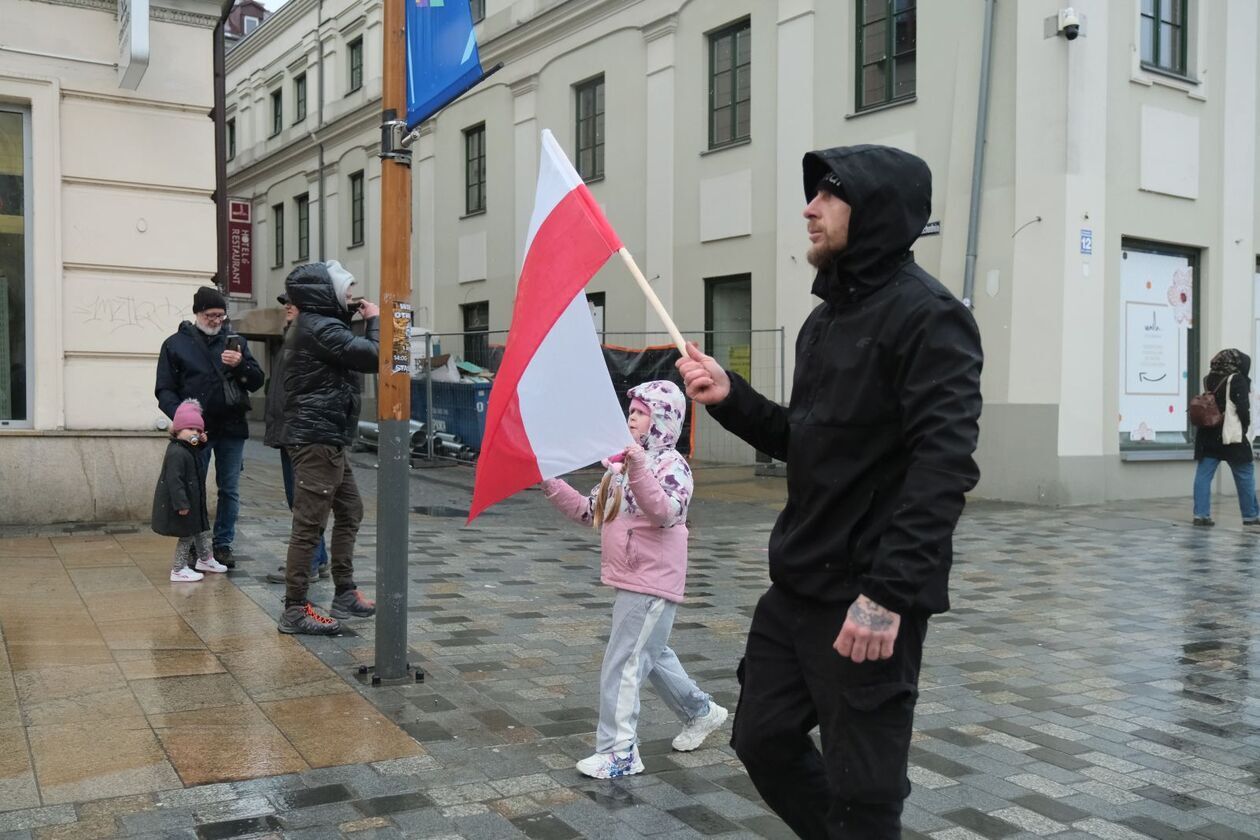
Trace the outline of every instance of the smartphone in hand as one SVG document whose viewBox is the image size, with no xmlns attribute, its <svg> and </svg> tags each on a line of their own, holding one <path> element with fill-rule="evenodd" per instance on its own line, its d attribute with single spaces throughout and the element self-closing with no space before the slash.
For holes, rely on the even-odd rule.
<svg viewBox="0 0 1260 840">
<path fill-rule="evenodd" d="M 243 351 L 243 340 L 241 336 L 237 335 L 231 335 L 227 337 L 226 346 L 227 350 L 239 353 Z"/>
</svg>

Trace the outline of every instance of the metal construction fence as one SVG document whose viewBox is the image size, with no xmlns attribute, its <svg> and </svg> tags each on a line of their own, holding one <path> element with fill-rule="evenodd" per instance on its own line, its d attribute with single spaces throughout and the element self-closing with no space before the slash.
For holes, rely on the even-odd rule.
<svg viewBox="0 0 1260 840">
<path fill-rule="evenodd" d="M 412 455 L 428 460 L 445 459 L 474 462 L 482 444 L 491 387 L 506 345 L 507 330 L 425 334 L 413 338 L 414 368 L 412 378 Z M 724 367 L 740 374 L 764 395 L 783 404 L 786 399 L 784 329 L 721 331 L 681 331 L 715 356 Z M 678 353 L 667 332 L 607 331 L 600 336 L 606 363 L 622 404 L 628 403 L 625 390 L 653 379 L 670 379 L 682 385 L 674 365 Z M 753 464 L 760 457 L 752 448 L 723 429 L 703 411 L 690 406 L 680 449 L 694 460 L 724 464 Z"/>
</svg>

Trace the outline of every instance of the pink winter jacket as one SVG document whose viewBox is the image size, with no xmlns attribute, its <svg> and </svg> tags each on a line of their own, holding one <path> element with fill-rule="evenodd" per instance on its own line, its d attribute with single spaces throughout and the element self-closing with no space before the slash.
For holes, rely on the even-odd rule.
<svg viewBox="0 0 1260 840">
<path fill-rule="evenodd" d="M 682 423 L 685 400 L 676 386 L 667 382 L 651 382 L 631 390 L 630 395 L 644 401 L 651 408 L 652 422 L 643 458 L 625 463 L 625 477 L 614 475 L 614 481 L 623 481 L 624 498 L 619 516 L 603 523 L 601 534 L 601 581 L 612 587 L 657 596 L 673 602 L 683 602 L 686 579 L 688 529 L 685 524 L 693 483 L 685 458 L 674 449 Z M 544 495 L 557 509 L 576 522 L 590 525 L 599 485 L 585 496 L 560 479 L 543 481 Z"/>
</svg>

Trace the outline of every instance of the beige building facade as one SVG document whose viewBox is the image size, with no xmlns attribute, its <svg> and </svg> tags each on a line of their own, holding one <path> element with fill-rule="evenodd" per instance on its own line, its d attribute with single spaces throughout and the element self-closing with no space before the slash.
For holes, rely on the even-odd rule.
<svg viewBox="0 0 1260 840">
<path fill-rule="evenodd" d="M 987 348 L 978 496 L 1050 504 L 1189 494 L 1192 473 L 1186 407 L 1215 350 L 1233 345 L 1256 355 L 1260 309 L 1257 125 L 1260 11 L 1252 0 L 1084 0 L 1075 4 L 1081 37 L 1064 38 L 1055 0 L 994 1 L 984 167 L 974 168 L 987 2 L 876 0 L 486 0 L 478 33 L 483 65 L 505 68 L 420 128 L 413 142 L 413 285 L 418 326 L 440 333 L 507 328 L 533 199 L 541 129 L 553 130 L 682 329 L 713 330 L 712 349 L 771 395 L 791 380 L 794 334 L 813 305 L 802 213 L 801 155 L 812 148 L 861 143 L 893 144 L 924 157 L 934 173 L 933 221 L 915 247 L 917 260 L 973 306 Z M 306 236 L 308 258 L 340 258 L 374 295 L 378 287 L 380 5 L 292 0 L 229 54 L 228 98 L 238 121 L 236 158 L 228 165 L 232 194 L 251 200 L 255 218 L 253 289 L 239 308 L 269 307 Z M 658 343 L 660 326 L 622 266 L 611 262 L 589 286 L 603 330 L 630 344 L 629 332 Z M 299 123 L 290 108 L 296 78 L 314 64 L 324 69 L 323 118 Z M 753 453 L 730 446 L 702 415 L 700 455 L 750 461 Z M 974 175 L 979 177 L 972 287 L 965 289 Z M 352 90 L 349 45 L 361 38 L 362 85 Z M 274 208 L 284 208 L 283 253 L 276 251 Z M 325 235 L 315 234 L 321 174 Z M 769 331 L 785 328 L 786 359 Z M 306 233 L 292 222 L 305 202 Z M 280 121 L 271 107 L 281 91 Z"/>
<path fill-rule="evenodd" d="M 0 285 L 4 285 L 2 339 L 4 397 L 0 399 L 0 524 L 147 518 L 164 446 L 163 418 L 152 392 L 159 345 L 191 312 L 192 293 L 216 274 L 214 124 L 207 116 L 213 105 L 213 33 L 222 5 L 208 0 L 155 0 L 145 22 L 138 13 L 131 23 L 147 28 L 147 68 L 140 73 L 143 56 L 118 21 L 131 7 L 111 0 L 0 0 Z"/>
</svg>

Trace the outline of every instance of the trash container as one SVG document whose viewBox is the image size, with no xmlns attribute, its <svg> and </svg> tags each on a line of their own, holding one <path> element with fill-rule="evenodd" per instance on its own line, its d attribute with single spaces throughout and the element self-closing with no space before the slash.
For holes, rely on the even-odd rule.
<svg viewBox="0 0 1260 840">
<path fill-rule="evenodd" d="M 453 434 L 464 444 L 479 452 L 484 434 L 491 382 L 447 382 L 433 381 L 432 385 L 433 405 L 431 415 L 432 431 Z M 423 422 L 429 421 L 427 409 L 429 383 L 423 378 L 412 379 L 411 418 Z"/>
</svg>

